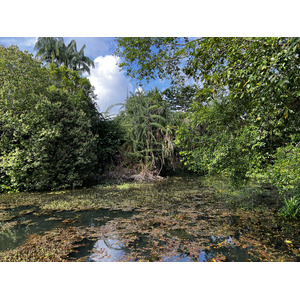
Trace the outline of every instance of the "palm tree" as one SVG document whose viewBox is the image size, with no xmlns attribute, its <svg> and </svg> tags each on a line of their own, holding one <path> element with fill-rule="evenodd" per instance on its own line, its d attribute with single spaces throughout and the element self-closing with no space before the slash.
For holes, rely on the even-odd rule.
<svg viewBox="0 0 300 300">
<path fill-rule="evenodd" d="M 55 37 L 39 37 L 35 45 L 34 50 L 37 50 L 36 57 L 43 61 L 47 63 L 51 63 L 55 62 L 55 63 L 59 64 L 59 58 L 61 54 L 62 49 L 63 51 L 64 42 L 63 38 Z"/>
<path fill-rule="evenodd" d="M 83 45 L 79 52 L 77 50 L 77 45 L 75 40 L 72 40 L 68 45 L 66 48 L 64 64 L 69 68 L 76 70 L 81 73 L 86 72 L 90 75 L 90 66 L 95 67 L 94 62 L 88 57 L 84 55 L 84 50 L 86 46 L 87 45 Z"/>
<path fill-rule="evenodd" d="M 77 48 L 76 40 L 72 40 L 66 47 L 63 38 L 46 37 L 39 37 L 34 49 L 37 50 L 36 57 L 38 57 L 43 61 L 50 63 L 55 63 L 58 65 L 64 65 L 68 68 L 78 71 L 80 73 L 86 72 L 90 75 L 90 66 L 95 67 L 94 62 L 88 57 L 84 55 L 84 50 L 87 45 L 83 45 L 83 46 L 78 53 Z"/>
<path fill-rule="evenodd" d="M 133 95 L 127 99 L 124 105 L 125 109 L 121 115 L 121 121 L 126 129 L 127 135 L 126 139 L 127 155 L 147 168 L 151 170 L 157 170 L 159 174 L 161 170 L 166 164 L 166 160 L 173 159 L 173 144 L 171 140 L 171 127 L 167 125 L 170 112 L 169 113 L 167 102 L 163 100 L 161 95 L 156 88 L 145 93 L 139 90 Z"/>
</svg>

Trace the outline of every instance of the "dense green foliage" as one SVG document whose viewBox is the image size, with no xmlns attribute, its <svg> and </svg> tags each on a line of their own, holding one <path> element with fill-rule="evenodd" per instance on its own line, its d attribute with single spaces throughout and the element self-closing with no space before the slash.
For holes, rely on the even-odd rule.
<svg viewBox="0 0 300 300">
<path fill-rule="evenodd" d="M 102 117 L 97 111 L 95 106 L 93 89 L 88 79 L 80 77 L 76 71 L 68 69 L 64 66 L 58 68 L 54 63 L 49 68 L 43 67 L 30 55 L 21 51 L 17 47 L 4 48 L 0 49 L 0 190 L 38 190 L 77 187 L 90 182 L 101 169 L 105 161 L 112 153 L 117 140 L 109 141 L 109 131 L 115 132 L 112 126 L 104 121 Z M 106 145 L 102 145 L 104 140 Z"/>
<path fill-rule="evenodd" d="M 190 170 L 201 173 L 228 173 L 234 182 L 239 183 L 252 176 L 268 176 L 282 193 L 290 192 L 295 193 L 299 184 L 299 145 L 300 140 L 299 131 L 300 123 L 299 88 L 300 38 L 200 38 L 196 39 L 180 38 L 119 38 L 117 54 L 124 58 L 120 65 L 126 70 L 128 75 L 139 79 L 166 78 L 171 79 L 175 90 L 185 82 L 191 81 L 197 83 L 197 92 L 188 104 L 184 119 L 177 131 L 176 140 L 185 164 Z"/>
<path fill-rule="evenodd" d="M 185 112 L 189 109 L 193 101 L 197 96 L 198 92 L 198 88 L 197 85 L 193 84 L 194 85 L 172 86 L 162 91 L 162 95 L 165 101 L 169 102 L 169 106 L 172 111 Z"/>
</svg>

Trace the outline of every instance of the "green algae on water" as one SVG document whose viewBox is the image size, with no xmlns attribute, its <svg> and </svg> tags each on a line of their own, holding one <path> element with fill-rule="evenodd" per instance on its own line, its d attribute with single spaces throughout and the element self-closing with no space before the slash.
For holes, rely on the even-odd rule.
<svg viewBox="0 0 300 300">
<path fill-rule="evenodd" d="M 6 195 L 1 199 L 0 224 L 0 243 L 7 245 L 0 254 L 0 261 L 173 261 L 299 261 L 299 222 L 285 221 L 276 214 L 276 200 L 272 198 L 272 192 L 257 186 L 250 186 L 238 192 L 229 189 L 225 179 L 211 180 L 190 176 L 185 177 L 174 177 L 160 182 L 101 185 L 97 187 L 51 193 L 19 193 L 14 196 Z M 118 245 L 121 250 L 117 250 L 114 245 Z"/>
</svg>

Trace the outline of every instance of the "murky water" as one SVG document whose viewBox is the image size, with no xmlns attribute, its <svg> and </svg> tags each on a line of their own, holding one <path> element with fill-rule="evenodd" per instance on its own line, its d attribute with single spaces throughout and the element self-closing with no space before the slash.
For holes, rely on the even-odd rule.
<svg viewBox="0 0 300 300">
<path fill-rule="evenodd" d="M 159 183 L 110 186 L 100 186 L 96 188 L 57 193 L 3 195 L 0 204 L 0 260 L 19 261 L 25 260 L 38 261 L 74 261 L 100 262 L 123 261 L 197 262 L 214 261 L 300 261 L 299 236 L 300 230 L 298 221 L 289 222 L 276 215 L 278 201 L 264 191 L 264 202 L 261 201 L 261 194 L 251 194 L 248 199 L 243 196 L 235 197 L 235 204 L 244 204 L 232 206 L 233 201 L 228 194 L 216 195 L 217 188 L 200 178 L 192 177 L 175 177 Z"/>
<path fill-rule="evenodd" d="M 2 222 L 2 229 L 0 232 L 0 251 L 2 251 L 15 248 L 23 243 L 29 235 L 36 234 L 42 234 L 55 228 L 61 227 L 64 228 L 71 225 L 89 227 L 91 228 L 100 226 L 106 223 L 107 221 L 117 217 L 122 217 L 126 218 L 131 217 L 133 213 L 129 212 L 115 211 L 104 209 L 80 211 L 60 211 L 42 212 L 40 208 L 32 206 L 21 206 L 9 210 L 8 213 L 9 222 Z"/>
</svg>

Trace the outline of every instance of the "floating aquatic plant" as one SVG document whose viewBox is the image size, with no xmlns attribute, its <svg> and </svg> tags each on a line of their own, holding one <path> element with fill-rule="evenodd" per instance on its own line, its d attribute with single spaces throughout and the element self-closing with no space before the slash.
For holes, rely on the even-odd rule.
<svg viewBox="0 0 300 300">
<path fill-rule="evenodd" d="M 276 216 L 276 206 L 271 206 L 265 210 L 255 209 L 247 210 L 237 205 L 233 211 L 224 198 L 214 196 L 214 189 L 204 184 L 200 179 L 193 177 L 182 178 L 178 177 L 157 183 L 145 184 L 142 189 L 139 184 L 129 184 L 124 188 L 116 188 L 116 186 L 101 186 L 89 189 L 77 190 L 56 194 L 18 194 L 15 199 L 3 199 L 3 206 L 0 237 L 0 242 L 8 238 L 16 238 L 17 228 L 21 228 L 23 233 L 35 232 L 17 247 L 4 251 L 0 255 L 0 261 L 85 261 L 89 259 L 99 261 L 222 261 L 299 261 L 299 222 L 285 222 Z M 114 255 L 115 246 L 109 243 L 104 247 L 105 241 L 113 240 L 123 247 L 119 255 Z M 38 225 L 34 220 L 41 222 L 50 229 L 38 232 Z M 95 248 L 98 240 L 100 246 Z"/>
</svg>

